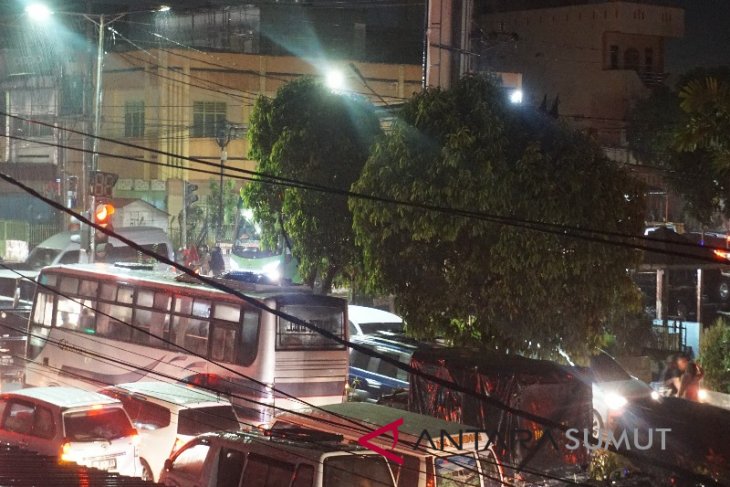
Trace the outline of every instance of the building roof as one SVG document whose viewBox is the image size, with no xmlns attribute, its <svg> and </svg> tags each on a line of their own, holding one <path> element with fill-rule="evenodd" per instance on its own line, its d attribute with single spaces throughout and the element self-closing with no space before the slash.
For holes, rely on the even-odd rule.
<svg viewBox="0 0 730 487">
<path fill-rule="evenodd" d="M 119 401 L 98 393 L 72 387 L 35 387 L 33 388 L 23 389 L 7 393 L 10 397 L 17 396 L 30 398 L 48 403 L 63 408 L 67 408 L 80 407 L 97 404 L 110 404 L 119 403 Z"/>
<path fill-rule="evenodd" d="M 161 484 L 144 481 L 139 478 L 122 476 L 104 471 L 68 463 L 59 463 L 57 458 L 41 455 L 9 445 L 0 445 L 0 485 L 29 486 L 41 486 L 52 485 L 56 487 L 148 487 L 161 486 Z"/>
<path fill-rule="evenodd" d="M 228 401 L 206 391 L 188 386 L 177 384 L 162 382 L 141 381 L 132 383 L 120 384 L 111 387 L 125 390 L 133 394 L 139 394 L 147 396 L 163 401 L 183 406 L 190 406 L 195 404 L 208 403 L 228 403 Z"/>
</svg>

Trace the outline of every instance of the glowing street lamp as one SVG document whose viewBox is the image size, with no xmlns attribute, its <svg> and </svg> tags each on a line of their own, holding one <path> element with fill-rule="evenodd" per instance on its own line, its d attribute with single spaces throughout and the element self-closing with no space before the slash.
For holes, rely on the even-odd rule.
<svg viewBox="0 0 730 487">
<path fill-rule="evenodd" d="M 345 77 L 342 71 L 338 69 L 331 69 L 327 72 L 325 81 L 327 86 L 334 91 L 342 91 L 346 88 L 345 81 Z"/>
<path fill-rule="evenodd" d="M 35 21 L 41 22 L 45 21 L 49 19 L 53 13 L 50 8 L 45 5 L 41 3 L 33 3 L 28 5 L 25 9 L 25 11 L 29 18 Z"/>
<path fill-rule="evenodd" d="M 514 89 L 510 94 L 509 98 L 511 103 L 514 104 L 521 104 L 523 101 L 523 94 L 522 90 L 518 89 Z"/>
</svg>

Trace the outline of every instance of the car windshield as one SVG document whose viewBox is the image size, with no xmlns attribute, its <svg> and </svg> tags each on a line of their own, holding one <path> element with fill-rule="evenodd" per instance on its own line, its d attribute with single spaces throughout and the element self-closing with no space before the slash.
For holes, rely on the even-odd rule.
<svg viewBox="0 0 730 487">
<path fill-rule="evenodd" d="M 591 358 L 591 369 L 594 375 L 596 382 L 607 382 L 632 380 L 632 378 L 614 359 L 605 353 L 602 353 Z"/>
<path fill-rule="evenodd" d="M 363 334 L 373 334 L 378 332 L 382 332 L 403 333 L 403 322 L 374 322 L 372 323 L 362 323 L 359 325 L 361 329 Z"/>
<path fill-rule="evenodd" d="M 323 487 L 338 487 L 343 486 L 366 487 L 384 487 L 393 485 L 389 468 L 384 458 L 376 455 L 348 455 L 328 457 L 324 462 L 324 478 Z"/>
<path fill-rule="evenodd" d="M 195 436 L 204 433 L 214 431 L 234 431 L 240 429 L 238 421 L 233 410 L 232 406 L 214 406 L 205 408 L 184 409 L 179 412 L 178 427 L 178 434 L 182 435 Z"/>
<path fill-rule="evenodd" d="M 64 418 L 65 436 L 71 441 L 83 442 L 103 440 L 111 440 L 134 434 L 134 429 L 128 417 L 122 409 L 117 407 L 112 408 L 94 409 L 82 411 L 65 413 Z"/>
<path fill-rule="evenodd" d="M 44 267 L 51 265 L 56 257 L 60 254 L 61 250 L 42 247 L 35 247 L 30 253 L 26 261 L 27 265 L 34 270 L 38 270 Z"/>
<path fill-rule="evenodd" d="M 453 485 L 466 486 L 480 486 L 480 481 L 475 458 L 471 456 L 459 455 L 454 455 L 446 457 L 439 457 L 435 459 L 436 467 L 436 476 L 438 480 L 437 486 L 449 486 Z"/>
</svg>

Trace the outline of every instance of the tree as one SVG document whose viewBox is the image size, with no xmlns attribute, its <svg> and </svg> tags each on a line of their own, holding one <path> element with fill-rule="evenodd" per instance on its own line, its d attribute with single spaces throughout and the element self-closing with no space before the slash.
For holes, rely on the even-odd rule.
<svg viewBox="0 0 730 487">
<path fill-rule="evenodd" d="M 728 160 L 730 108 L 728 97 L 730 77 L 730 70 L 726 68 L 702 68 L 690 71 L 681 77 L 675 90 L 664 87 L 656 90 L 647 98 L 637 103 L 629 116 L 627 135 L 630 147 L 643 163 L 662 170 L 666 180 L 672 188 L 684 198 L 686 214 L 705 224 L 712 225 L 715 215 L 723 213 L 730 218 L 730 207 L 724 203 L 730 196 L 730 158 Z"/>
<path fill-rule="evenodd" d="M 372 106 L 358 98 L 333 92 L 314 79 L 303 78 L 282 86 L 274 99 L 261 98 L 256 102 L 250 119 L 249 136 L 252 158 L 258 161 L 258 170 L 266 174 L 348 191 L 360 174 L 375 136 L 380 133 L 379 121 Z M 271 248 L 283 231 L 300 263 L 300 273 L 309 285 L 319 279 L 323 291 L 327 293 L 337 279 L 350 279 L 361 258 L 354 242 L 351 214 L 345 198 L 301 188 L 273 185 L 260 179 L 244 187 L 244 201 L 261 224 L 264 239 Z"/>
<path fill-rule="evenodd" d="M 486 347 L 497 346 L 515 351 L 585 351 L 600 342 L 609 320 L 624 310 L 636 311 L 640 299 L 625 270 L 638 262 L 633 250 L 512 226 L 502 223 L 352 198 L 350 202 L 358 241 L 363 250 L 369 288 L 394 294 L 412 332 L 423 337 L 446 336 L 461 342 L 476 342 Z M 505 105 L 502 92 L 483 79 L 468 76 L 449 90 L 429 89 L 407 101 L 391 132 L 378 138 L 355 191 L 396 199 L 524 219 L 639 235 L 643 224 L 643 204 L 637 184 L 605 157 L 594 143 L 542 114 Z"/>
<path fill-rule="evenodd" d="M 700 363 L 704 371 L 704 385 L 713 390 L 726 393 L 730 393 L 730 326 L 723 320 L 719 318 L 713 326 L 705 331 L 702 336 L 700 350 Z"/>
</svg>

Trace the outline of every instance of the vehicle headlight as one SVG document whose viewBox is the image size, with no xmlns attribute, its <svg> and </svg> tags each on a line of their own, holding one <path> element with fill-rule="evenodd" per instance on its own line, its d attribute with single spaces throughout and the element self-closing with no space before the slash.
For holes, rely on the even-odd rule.
<svg viewBox="0 0 730 487">
<path fill-rule="evenodd" d="M 658 401 L 660 400 L 661 396 L 658 391 L 652 391 L 650 394 L 650 396 L 653 400 Z"/>
<path fill-rule="evenodd" d="M 275 261 L 277 262 L 272 262 L 263 266 L 262 268 L 262 272 L 266 277 L 272 281 L 279 281 L 281 277 L 281 274 L 279 269 L 280 261 Z"/>
<path fill-rule="evenodd" d="M 628 403 L 627 399 L 623 396 L 617 393 L 610 393 L 606 395 L 606 404 L 610 410 L 619 410 L 623 408 Z"/>
<path fill-rule="evenodd" d="M 708 399 L 708 395 L 707 390 L 703 389 L 699 389 L 698 393 L 698 397 L 699 401 L 704 402 Z"/>
</svg>

